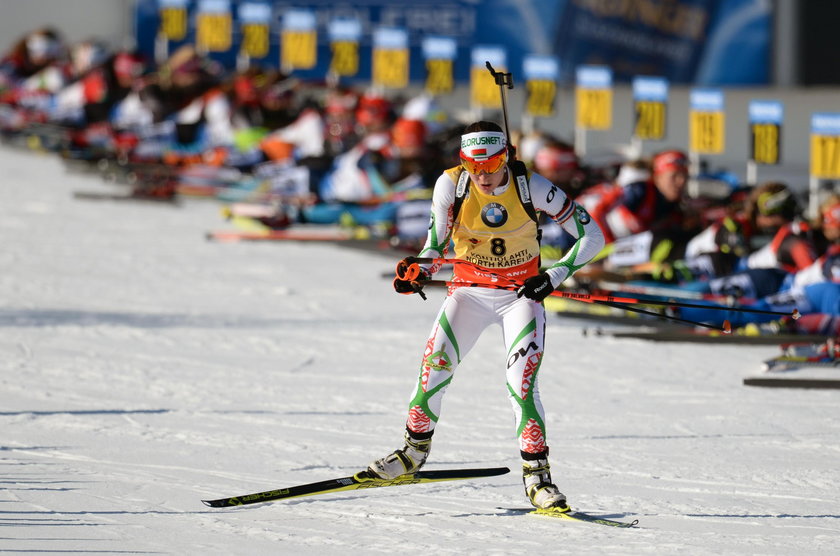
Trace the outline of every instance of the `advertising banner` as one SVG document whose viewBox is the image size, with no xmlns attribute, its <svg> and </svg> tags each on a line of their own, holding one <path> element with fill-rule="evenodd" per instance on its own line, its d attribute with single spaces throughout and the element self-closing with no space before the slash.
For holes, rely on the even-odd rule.
<svg viewBox="0 0 840 556">
<path fill-rule="evenodd" d="M 451 62 L 454 81 L 462 85 L 471 82 L 471 52 L 476 44 L 498 44 L 505 49 L 509 66 L 518 72 L 528 56 L 551 56 L 563 61 L 557 83 L 571 85 L 575 82 L 574 68 L 583 65 L 603 65 L 611 67 L 616 82 L 628 83 L 635 75 L 657 75 L 672 83 L 704 86 L 769 84 L 773 33 L 772 3 L 767 0 L 646 0 L 634 1 L 576 0 L 542 0 L 534 3 L 515 0 L 368 0 L 356 4 L 337 0 L 310 0 L 304 4 L 287 0 L 265 0 L 271 10 L 268 63 L 279 64 L 282 34 L 303 42 L 293 49 L 295 75 L 305 78 L 322 78 L 327 75 L 337 53 L 328 28 L 337 19 L 358 21 L 361 31 L 357 42 L 347 42 L 358 47 L 359 66 L 355 72 L 349 62 L 341 73 L 363 81 L 371 81 L 375 28 L 399 28 L 407 30 L 408 81 L 418 84 L 426 82 L 430 72 L 429 59 L 441 68 L 430 68 L 441 77 L 449 73 L 445 62 Z M 137 41 L 140 50 L 151 57 L 159 31 L 170 41 L 170 51 L 185 42 L 204 42 L 214 59 L 232 68 L 246 38 L 238 6 L 247 0 L 229 0 L 230 9 L 210 15 L 203 0 L 138 0 L 135 6 Z M 424 56 L 423 41 L 431 36 L 446 37 L 456 42 L 454 58 L 429 58 Z M 312 13 L 315 29 L 291 29 L 284 23 L 287 12 L 303 9 Z M 315 55 L 307 41 L 315 41 Z"/>
</svg>

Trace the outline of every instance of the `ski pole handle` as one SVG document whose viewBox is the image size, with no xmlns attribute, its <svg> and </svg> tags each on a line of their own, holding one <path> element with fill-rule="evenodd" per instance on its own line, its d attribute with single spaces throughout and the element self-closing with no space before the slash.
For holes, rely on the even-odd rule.
<svg viewBox="0 0 840 556">
<path fill-rule="evenodd" d="M 395 289 L 400 293 L 411 293 L 397 288 L 397 282 L 408 282 L 413 292 L 418 294 L 425 301 L 427 298 L 423 291 L 424 281 L 418 280 L 422 273 L 421 269 L 418 263 L 412 261 L 407 258 L 398 262 L 395 269 L 396 277 L 394 281 Z"/>
<path fill-rule="evenodd" d="M 399 279 L 407 281 L 415 281 L 421 275 L 421 270 L 419 264 L 417 263 L 406 264 L 406 260 L 401 260 L 397 265 L 396 270 L 396 274 Z"/>
</svg>

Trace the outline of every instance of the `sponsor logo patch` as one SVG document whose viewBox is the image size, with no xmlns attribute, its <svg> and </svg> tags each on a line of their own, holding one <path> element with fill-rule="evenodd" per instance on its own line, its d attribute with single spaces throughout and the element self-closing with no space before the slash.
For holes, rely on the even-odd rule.
<svg viewBox="0 0 840 556">
<path fill-rule="evenodd" d="M 504 206 L 497 203 L 489 203 L 483 207 L 481 215 L 482 221 L 489 227 L 494 228 L 503 226 L 506 222 L 508 218 L 508 214 Z"/>
</svg>

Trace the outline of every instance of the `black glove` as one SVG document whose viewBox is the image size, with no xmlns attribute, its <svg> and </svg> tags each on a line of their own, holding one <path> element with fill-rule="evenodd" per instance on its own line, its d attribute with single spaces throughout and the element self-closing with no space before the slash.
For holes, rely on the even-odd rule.
<svg viewBox="0 0 840 556">
<path fill-rule="evenodd" d="M 393 282 L 394 290 L 398 293 L 405 294 L 422 293 L 422 287 L 421 283 L 416 280 L 404 280 L 397 277 Z"/>
<path fill-rule="evenodd" d="M 418 293 L 424 300 L 426 298 L 422 291 L 422 281 L 430 279 L 430 275 L 423 269 L 412 263 L 411 258 L 402 259 L 397 265 L 396 272 L 396 277 L 393 282 L 393 286 L 396 292 L 402 294 L 409 294 Z"/>
<path fill-rule="evenodd" d="M 523 285 L 517 291 L 517 297 L 524 296 L 535 301 L 540 302 L 550 295 L 554 288 L 549 277 L 546 273 L 541 273 L 525 280 Z"/>
</svg>

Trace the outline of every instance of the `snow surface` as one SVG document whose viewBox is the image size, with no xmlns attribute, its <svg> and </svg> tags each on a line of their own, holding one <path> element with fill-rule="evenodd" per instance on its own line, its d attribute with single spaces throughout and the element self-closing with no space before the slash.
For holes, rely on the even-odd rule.
<svg viewBox="0 0 840 556">
<path fill-rule="evenodd" d="M 428 468 L 510 466 L 511 474 L 487 479 L 342 493 L 234 509 L 207 509 L 200 500 L 350 475 L 401 444 L 407 401 L 415 380 L 426 336 L 443 294 L 434 290 L 427 300 L 394 294 L 386 277 L 398 258 L 325 243 L 219 244 L 205 241 L 205 231 L 225 226 L 215 201 L 189 200 L 182 206 L 73 200 L 73 189 L 114 191 L 95 176 L 68 173 L 58 158 L 0 147 L 0 159 L 0 552 L 15 554 L 426 554 L 827 554 L 840 552 L 840 392 L 746 388 L 741 378 L 759 372 L 762 360 L 779 352 L 775 346 L 661 344 L 582 335 L 580 322 L 551 315 L 548 328 L 548 348 L 541 372 L 541 391 L 547 408 L 554 477 L 574 507 L 608 517 L 640 520 L 639 528 L 622 530 L 524 515 L 512 509 L 525 508 L 512 415 L 505 393 L 500 329 L 489 329 L 462 366 L 446 398 Z"/>
</svg>

